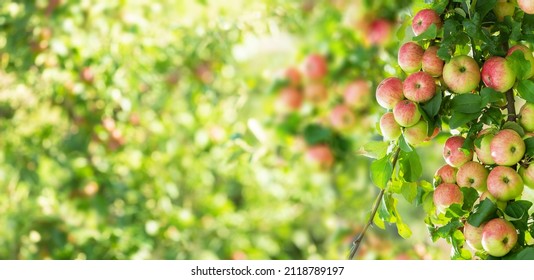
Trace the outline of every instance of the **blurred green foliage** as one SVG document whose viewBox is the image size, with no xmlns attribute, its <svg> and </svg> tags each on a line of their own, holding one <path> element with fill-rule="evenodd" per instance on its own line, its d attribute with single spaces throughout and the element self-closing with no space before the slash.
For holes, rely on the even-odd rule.
<svg viewBox="0 0 534 280">
<path fill-rule="evenodd" d="M 306 164 L 299 149 L 298 139 L 277 132 L 270 86 L 274 71 L 303 59 L 311 51 L 326 53 L 335 70 L 330 78 L 335 85 L 357 77 L 369 78 L 375 86 L 389 70 L 374 66 L 395 58 L 394 47 L 384 49 L 365 47 L 347 26 L 342 27 L 346 1 L 292 1 L 274 0 L 252 1 L 210 1 L 90 0 L 72 1 L 50 0 L 26 1 L 4 0 L 0 5 L 0 157 L 0 259 L 277 259 L 344 258 L 355 230 L 364 222 L 376 191 L 369 181 L 367 160 L 356 156 L 356 150 L 373 136 L 370 131 L 349 135 L 353 145 L 344 164 L 327 173 Z M 427 249 L 401 242 L 393 228 L 389 238 L 383 233 L 371 233 L 375 253 L 367 253 L 369 258 L 392 258 L 405 251 L 416 259 L 424 256 Z M 372 126 L 375 120 L 373 104 L 366 113 Z M 374 1 L 382 3 L 391 10 L 396 7 L 395 1 Z"/>
</svg>

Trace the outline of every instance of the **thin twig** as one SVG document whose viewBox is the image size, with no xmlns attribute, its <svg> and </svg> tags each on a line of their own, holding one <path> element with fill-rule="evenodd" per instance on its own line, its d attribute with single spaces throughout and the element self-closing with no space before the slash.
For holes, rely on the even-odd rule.
<svg viewBox="0 0 534 280">
<path fill-rule="evenodd" d="M 517 116 L 515 108 L 515 104 L 514 95 L 512 90 L 510 90 L 506 92 L 507 106 L 508 116 L 507 121 L 514 122 L 517 120 Z"/>
<path fill-rule="evenodd" d="M 364 227 L 361 233 L 356 237 L 352 243 L 352 246 L 349 255 L 348 260 L 352 260 L 357 252 L 366 233 L 368 229 L 373 223 L 373 221 L 379 206 L 385 193 L 385 187 L 379 193 L 374 203 L 371 214 L 368 221 Z M 393 170 L 394 170 L 399 156 L 400 150 L 399 145 L 396 149 L 392 163 Z"/>
</svg>

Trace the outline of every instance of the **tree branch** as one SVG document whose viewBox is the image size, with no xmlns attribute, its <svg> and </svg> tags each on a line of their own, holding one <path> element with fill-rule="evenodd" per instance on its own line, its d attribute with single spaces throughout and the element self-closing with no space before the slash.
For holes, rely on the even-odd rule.
<svg viewBox="0 0 534 280">
<path fill-rule="evenodd" d="M 357 252 L 366 233 L 368 229 L 373 223 L 374 218 L 383 197 L 385 193 L 385 187 L 379 193 L 374 203 L 371 214 L 368 221 L 364 227 L 361 233 L 353 240 L 351 249 L 349 255 L 348 260 L 352 260 Z M 400 147 L 397 146 L 392 163 L 393 170 L 394 170 L 399 156 L 400 151 Z"/>
<path fill-rule="evenodd" d="M 512 90 L 510 90 L 506 92 L 507 106 L 508 116 L 507 121 L 515 122 L 517 120 L 517 116 L 515 108 L 515 104 L 514 95 Z"/>
</svg>

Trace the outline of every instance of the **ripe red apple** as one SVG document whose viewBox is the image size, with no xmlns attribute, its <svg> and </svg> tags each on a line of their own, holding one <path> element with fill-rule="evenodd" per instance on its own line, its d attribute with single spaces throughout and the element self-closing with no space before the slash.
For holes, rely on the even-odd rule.
<svg viewBox="0 0 534 280">
<path fill-rule="evenodd" d="M 464 145 L 465 138 L 461 136 L 453 136 L 448 138 L 445 144 L 443 151 L 443 156 L 446 162 L 453 167 L 457 168 L 461 166 L 467 162 L 472 160 L 473 156 L 473 151 L 469 151 L 466 155 L 460 148 Z"/>
<path fill-rule="evenodd" d="M 284 78 L 288 81 L 289 85 L 289 86 L 294 87 L 296 88 L 300 86 L 301 84 L 302 79 L 300 71 L 295 67 L 288 67 L 284 72 Z"/>
<path fill-rule="evenodd" d="M 435 180 L 437 180 L 436 182 L 442 183 L 446 183 L 455 184 L 457 179 L 456 178 L 457 169 L 449 165 L 445 164 L 437 170 L 434 176 Z"/>
<path fill-rule="evenodd" d="M 401 46 L 398 52 L 398 63 L 402 70 L 407 73 L 412 73 L 416 72 L 420 70 L 422 66 L 422 60 L 424 53 L 423 48 L 414 42 L 407 42 Z"/>
<path fill-rule="evenodd" d="M 534 14 L 534 1 L 530 0 L 519 0 L 517 1 L 520 8 L 522 10 L 526 13 L 529 14 Z"/>
<path fill-rule="evenodd" d="M 412 74 L 407 77 L 403 84 L 403 90 L 405 97 L 409 100 L 416 102 L 423 103 L 428 101 L 432 99 L 436 92 L 436 85 L 433 77 L 427 73 L 421 71 Z"/>
<path fill-rule="evenodd" d="M 508 50 L 507 56 L 510 56 L 513 52 L 517 51 L 521 51 L 523 53 L 524 57 L 527 61 L 529 61 L 531 66 L 530 71 L 526 78 L 532 78 L 530 77 L 534 76 L 534 56 L 529 48 L 523 45 L 515 45 Z"/>
<path fill-rule="evenodd" d="M 494 137 L 494 134 L 488 129 L 484 129 L 478 134 L 478 138 L 476 142 L 475 143 L 475 150 L 478 160 L 483 163 L 488 165 L 495 164 L 495 162 L 491 156 L 491 152 L 490 145 Z M 481 144 L 477 145 L 477 143 L 479 140 Z"/>
<path fill-rule="evenodd" d="M 463 194 L 459 187 L 455 184 L 446 183 L 442 183 L 434 189 L 433 200 L 435 205 L 438 211 L 442 213 L 446 212 L 446 209 L 453 204 L 463 204 Z"/>
<path fill-rule="evenodd" d="M 503 166 L 497 166 L 490 172 L 487 181 L 488 188 L 488 192 L 499 201 L 506 201 L 514 199 L 518 197 L 522 194 L 524 188 L 524 184 L 522 179 L 520 175 L 513 169 L 509 167 Z"/>
<path fill-rule="evenodd" d="M 524 131 L 533 132 L 534 132 L 534 103 L 532 103 L 526 102 L 521 108 L 519 114 L 519 122 L 521 126 L 526 130 Z"/>
<path fill-rule="evenodd" d="M 416 103 L 408 100 L 404 100 L 397 103 L 393 110 L 394 118 L 398 124 L 404 127 L 409 127 L 414 125 L 420 120 L 421 116 L 418 106 Z"/>
<path fill-rule="evenodd" d="M 483 227 L 482 236 L 482 246 L 485 251 L 491 256 L 500 257 L 505 255 L 510 252 L 512 248 L 516 245 L 518 237 L 516 230 L 512 223 L 501 218 L 495 218 L 486 223 L 487 224 Z"/>
<path fill-rule="evenodd" d="M 300 91 L 296 89 L 291 87 L 289 87 L 282 89 L 280 93 L 279 100 L 279 105 L 285 110 L 294 111 L 299 110 L 301 106 L 303 101 L 303 96 Z"/>
<path fill-rule="evenodd" d="M 369 105 L 371 93 L 371 85 L 368 81 L 364 80 L 355 80 L 346 86 L 344 91 L 343 96 L 344 103 L 352 108 L 356 109 L 360 109 L 367 108 Z"/>
<path fill-rule="evenodd" d="M 516 5 L 510 0 L 498 0 L 493 10 L 496 16 L 499 21 L 503 21 L 506 16 L 511 16 L 511 18 L 514 14 Z"/>
<path fill-rule="evenodd" d="M 428 126 L 427 122 L 423 119 L 421 117 L 421 120 L 413 126 L 406 128 L 403 135 L 407 143 L 413 146 L 416 146 L 426 141 L 427 137 Z"/>
<path fill-rule="evenodd" d="M 414 33 L 416 36 L 421 34 L 425 32 L 431 25 L 431 24 L 435 24 L 439 30 L 442 26 L 442 21 L 440 17 L 437 13 L 437 12 L 431 9 L 424 9 L 420 11 L 419 11 L 415 16 L 412 23 L 412 29 Z"/>
<path fill-rule="evenodd" d="M 371 46 L 372 45 L 384 46 L 390 43 L 393 32 L 393 26 L 391 22 L 387 20 L 383 19 L 377 19 L 372 21 L 370 25 L 368 26 L 367 31 L 367 35 L 365 38 L 368 42 Z"/>
<path fill-rule="evenodd" d="M 328 69 L 326 58 L 319 54 L 311 54 L 306 58 L 304 66 L 304 72 L 308 78 L 316 80 L 324 78 L 327 75 Z"/>
<path fill-rule="evenodd" d="M 486 86 L 495 89 L 495 90 L 503 93 L 507 91 L 513 87 L 516 80 L 516 74 L 505 58 L 496 56 L 495 56 L 488 59 L 484 64 L 481 71 L 482 80 Z"/>
<path fill-rule="evenodd" d="M 403 88 L 403 83 L 399 78 L 391 77 L 382 81 L 378 86 L 376 90 L 376 98 L 379 105 L 386 109 L 393 109 L 398 102 L 404 99 Z"/>
<path fill-rule="evenodd" d="M 341 104 L 339 105 L 338 105 L 331 111 L 330 116 L 330 122 L 332 126 L 336 129 L 341 130 L 345 130 L 352 127 L 354 125 L 355 121 L 355 117 L 353 113 L 350 108 L 345 105 Z"/>
<path fill-rule="evenodd" d="M 444 63 L 444 61 L 439 58 L 437 54 L 439 47 L 437 46 L 431 46 L 427 48 L 427 49 L 424 53 L 422 59 L 422 70 L 427 73 L 434 77 L 438 77 L 442 75 L 443 71 Z"/>
<path fill-rule="evenodd" d="M 471 161 L 464 164 L 458 169 L 457 178 L 457 185 L 460 187 L 471 187 L 478 191 L 479 193 L 483 192 L 487 190 L 487 180 L 489 172 L 484 166 L 479 163 L 474 161 Z"/>
<path fill-rule="evenodd" d="M 491 156 L 495 162 L 495 163 L 499 165 L 510 166 L 517 164 L 523 157 L 525 153 L 526 149 L 525 143 L 521 137 L 516 131 L 509 129 L 505 129 L 500 131 L 495 135 L 491 141 L 490 146 Z"/>
<path fill-rule="evenodd" d="M 380 129 L 385 141 L 389 141 L 398 139 L 402 133 L 400 125 L 395 121 L 394 116 L 392 112 L 387 112 L 381 117 L 380 122 Z"/>
<path fill-rule="evenodd" d="M 534 163 L 532 163 L 526 167 L 525 166 L 521 166 L 519 170 L 519 173 L 525 185 L 530 188 L 534 189 Z"/>
<path fill-rule="evenodd" d="M 464 227 L 464 231 L 463 231 L 466 242 L 471 248 L 478 251 L 483 249 L 482 244 L 482 238 L 483 228 L 485 224 L 483 224 L 478 227 L 473 226 L 467 222 L 465 222 Z"/>
<path fill-rule="evenodd" d="M 328 94 L 327 89 L 324 83 L 316 81 L 315 82 L 307 83 L 304 89 L 304 93 L 305 97 L 313 103 L 319 103 L 327 100 L 328 98 Z"/>
<path fill-rule="evenodd" d="M 332 152 L 330 148 L 325 144 L 319 144 L 314 146 L 308 147 L 306 154 L 308 160 L 317 164 L 321 167 L 324 168 L 328 168 L 332 166 L 334 162 L 334 157 Z"/>
<path fill-rule="evenodd" d="M 443 69 L 443 79 L 445 83 L 450 90 L 455 93 L 469 93 L 478 87 L 480 80 L 480 70 L 478 65 L 476 61 L 472 58 L 468 56 L 464 55 L 460 55 L 453 58 L 447 63 L 445 65 Z"/>
</svg>

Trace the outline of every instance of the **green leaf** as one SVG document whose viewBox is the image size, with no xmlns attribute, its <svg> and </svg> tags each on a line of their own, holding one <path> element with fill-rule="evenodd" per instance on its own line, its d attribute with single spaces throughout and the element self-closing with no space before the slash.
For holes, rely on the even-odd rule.
<svg viewBox="0 0 534 280">
<path fill-rule="evenodd" d="M 391 178 L 393 170 L 393 168 L 390 160 L 390 156 L 387 156 L 375 161 L 371 164 L 371 179 L 374 184 L 378 187 L 382 189 L 386 188 L 387 184 Z"/>
<path fill-rule="evenodd" d="M 399 138 L 399 146 L 401 150 L 405 152 L 409 152 L 413 151 L 413 149 L 406 141 L 403 134 Z"/>
<path fill-rule="evenodd" d="M 478 227 L 482 224 L 495 216 L 495 213 L 497 209 L 497 207 L 490 199 L 486 199 L 480 203 L 476 206 L 475 210 L 469 217 L 467 221 L 473 226 Z"/>
<path fill-rule="evenodd" d="M 522 126 L 515 122 L 506 122 L 502 127 L 502 129 L 510 129 L 516 131 L 522 138 L 525 134 L 525 131 Z"/>
<path fill-rule="evenodd" d="M 438 89 L 438 90 L 433 98 L 427 102 L 423 104 L 422 105 L 421 107 L 425 113 L 426 113 L 429 118 L 433 118 L 438 114 L 442 101 L 442 97 L 441 90 Z"/>
<path fill-rule="evenodd" d="M 332 131 L 328 128 L 316 124 L 312 124 L 307 126 L 304 130 L 304 136 L 305 140 L 308 145 L 317 145 L 315 144 L 325 143 L 330 141 L 333 135 Z"/>
<path fill-rule="evenodd" d="M 363 146 L 362 146 L 358 152 L 359 155 L 362 155 L 369 158 L 378 159 L 382 158 L 387 154 L 387 150 L 389 145 L 389 143 L 380 141 L 381 142 L 373 141 L 368 143 L 367 143 Z"/>
<path fill-rule="evenodd" d="M 418 188 L 416 183 L 408 182 L 403 182 L 402 185 L 401 189 L 401 193 L 406 200 L 410 203 L 413 203 L 418 193 Z"/>
<path fill-rule="evenodd" d="M 454 110 L 453 114 L 457 112 L 462 113 L 468 114 L 473 113 L 480 113 L 482 106 L 482 97 L 478 95 L 472 94 L 462 94 L 460 95 L 456 95 L 451 101 L 451 109 Z"/>
<path fill-rule="evenodd" d="M 432 8 L 434 10 L 439 14 L 442 14 L 445 10 L 449 3 L 449 0 L 435 0 L 431 2 L 433 3 Z"/>
<path fill-rule="evenodd" d="M 479 197 L 478 193 L 474 188 L 468 187 L 462 187 L 461 190 L 463 194 L 464 200 L 462 209 L 469 211 L 471 210 L 474 204 Z"/>
<path fill-rule="evenodd" d="M 400 157 L 399 161 L 401 170 L 404 175 L 404 179 L 408 182 L 417 182 L 420 177 L 421 177 L 422 173 L 422 166 L 418 155 L 416 151 L 409 152 L 405 152 L 401 151 Z"/>
<path fill-rule="evenodd" d="M 411 229 L 405 224 L 403 223 L 399 223 L 398 221 L 397 226 L 397 230 L 399 235 L 405 239 L 407 239 L 411 237 L 412 233 Z"/>
<path fill-rule="evenodd" d="M 481 106 L 484 107 L 488 104 L 490 103 L 494 103 L 501 102 L 505 99 L 505 95 L 504 94 L 493 89 L 488 87 L 484 87 L 480 92 L 480 95 L 482 99 L 481 102 Z"/>
<path fill-rule="evenodd" d="M 472 113 L 468 114 L 456 112 L 452 114 L 451 119 L 450 117 L 449 125 L 451 129 L 455 129 L 466 124 L 471 121 L 476 119 L 479 117 L 479 113 Z"/>
<path fill-rule="evenodd" d="M 532 202 L 523 200 L 519 200 L 508 204 L 505 210 L 505 214 L 515 219 L 511 221 L 515 227 L 521 231 L 525 231 L 528 230 L 528 226 L 527 222 L 529 217 L 528 211 L 532 205 Z"/>
<path fill-rule="evenodd" d="M 412 38 L 413 41 L 418 41 L 434 39 L 437 37 L 437 27 L 433 22 L 428 29 L 419 35 Z"/>
<path fill-rule="evenodd" d="M 504 260 L 534 260 L 534 247 L 526 247 L 516 253 L 503 257 Z"/>
<path fill-rule="evenodd" d="M 516 89 L 518 94 L 518 95 L 524 99 L 529 102 L 534 103 L 534 81 L 528 80 L 522 80 L 517 83 Z"/>
<path fill-rule="evenodd" d="M 462 217 L 468 213 L 469 211 L 464 210 L 462 209 L 462 205 L 458 204 L 453 204 L 447 208 L 445 216 L 451 218 L 457 218 Z"/>
<path fill-rule="evenodd" d="M 526 59 L 525 60 L 524 54 L 522 51 L 516 50 L 518 51 L 515 51 L 510 55 L 506 57 L 506 60 L 510 67 L 516 72 L 517 78 L 518 80 L 522 80 L 527 79 L 529 74 L 530 74 L 531 63 Z"/>
<path fill-rule="evenodd" d="M 479 13 L 481 18 L 484 18 L 495 6 L 497 2 L 497 0 L 478 0 L 476 3 L 476 9 L 477 13 Z"/>
<path fill-rule="evenodd" d="M 444 226 L 438 228 L 434 228 L 430 231 L 433 242 L 437 241 L 440 238 L 446 238 L 449 236 L 459 228 L 464 225 L 457 219 L 455 219 L 450 222 Z"/>
<path fill-rule="evenodd" d="M 526 155 L 530 157 L 534 157 L 534 137 L 528 137 L 530 138 L 525 139 L 526 151 Z"/>
</svg>

